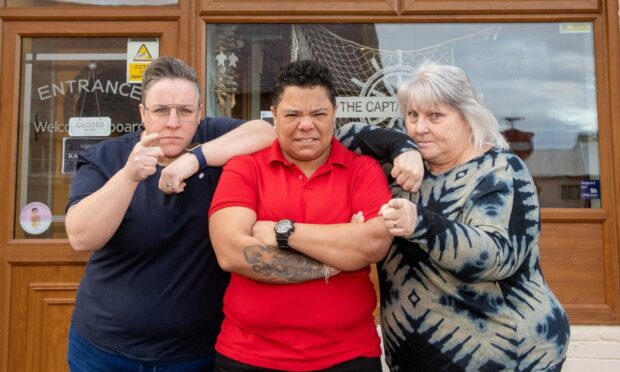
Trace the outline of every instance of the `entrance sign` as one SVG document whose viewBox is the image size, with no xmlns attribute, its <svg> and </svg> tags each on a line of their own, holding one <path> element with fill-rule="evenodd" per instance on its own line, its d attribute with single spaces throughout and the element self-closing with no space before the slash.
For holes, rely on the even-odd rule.
<svg viewBox="0 0 620 372">
<path fill-rule="evenodd" d="M 155 41 L 135 41 L 129 40 L 127 46 L 127 83 L 141 83 L 144 71 L 151 61 L 159 56 L 159 42 Z"/>
</svg>

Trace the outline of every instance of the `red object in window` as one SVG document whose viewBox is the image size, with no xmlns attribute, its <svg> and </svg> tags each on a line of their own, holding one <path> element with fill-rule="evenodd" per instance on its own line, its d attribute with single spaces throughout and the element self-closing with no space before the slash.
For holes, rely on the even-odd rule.
<svg viewBox="0 0 620 372">
<path fill-rule="evenodd" d="M 501 132 L 509 143 L 509 146 L 511 150 L 524 160 L 526 160 L 531 154 L 533 150 L 533 144 L 532 139 L 535 133 L 531 132 L 527 132 L 512 128 L 511 128 Z"/>
</svg>

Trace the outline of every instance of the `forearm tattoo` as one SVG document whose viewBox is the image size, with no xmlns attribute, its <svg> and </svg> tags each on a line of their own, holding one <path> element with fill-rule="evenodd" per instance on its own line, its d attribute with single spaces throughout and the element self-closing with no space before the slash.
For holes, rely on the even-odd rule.
<svg viewBox="0 0 620 372">
<path fill-rule="evenodd" d="M 292 282 L 303 282 L 316 279 L 323 278 L 325 274 L 324 265 L 311 258 L 307 257 L 296 251 L 286 251 L 273 246 L 253 245 L 244 248 L 244 255 L 246 262 L 252 266 L 253 271 L 265 277 L 266 280 L 275 279 L 282 279 Z"/>
</svg>

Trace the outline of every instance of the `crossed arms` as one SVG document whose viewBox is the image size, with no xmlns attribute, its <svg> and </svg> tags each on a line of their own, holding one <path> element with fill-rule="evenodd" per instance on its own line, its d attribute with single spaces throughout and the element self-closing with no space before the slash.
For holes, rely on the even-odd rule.
<svg viewBox="0 0 620 372">
<path fill-rule="evenodd" d="M 392 240 L 391 236 L 386 229 L 382 217 L 376 217 L 366 222 L 358 222 L 326 225 L 297 223 L 294 231 L 289 238 L 289 243 L 293 250 L 283 250 L 278 248 L 275 240 L 274 221 L 256 221 L 256 213 L 251 209 L 244 207 L 227 207 L 214 212 L 210 218 L 209 223 L 211 238 L 220 266 L 226 271 L 234 272 L 258 281 L 277 283 L 295 283 L 324 278 L 326 274 L 325 270 L 331 270 L 327 275 L 334 275 L 342 271 L 356 271 L 380 260 L 385 256 Z"/>
</svg>

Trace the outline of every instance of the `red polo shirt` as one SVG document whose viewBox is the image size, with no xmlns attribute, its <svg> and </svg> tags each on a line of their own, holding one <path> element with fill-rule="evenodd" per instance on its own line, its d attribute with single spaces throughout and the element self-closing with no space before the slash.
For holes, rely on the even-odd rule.
<svg viewBox="0 0 620 372">
<path fill-rule="evenodd" d="M 357 357 L 378 357 L 381 352 L 373 316 L 376 303 L 376 295 L 367 268 L 358 271 L 342 273 L 333 277 L 326 283 L 323 279 L 297 284 L 264 284 L 233 273 L 224 298 L 225 319 L 215 347 L 218 352 L 238 361 L 260 367 L 292 371 L 323 369 Z M 269 148 L 251 155 L 238 157 L 230 161 L 225 167 L 212 203 L 210 214 L 225 207 L 242 206 L 255 210 L 258 220 L 276 221 L 287 217 L 299 223 L 328 224 L 349 222 L 354 213 L 362 211 L 367 221 L 376 217 L 380 208 L 391 196 L 385 176 L 380 166 L 374 159 L 357 155 L 343 147 L 337 140 L 333 139 L 329 159 L 308 179 L 296 165 L 286 160 L 277 141 Z"/>
</svg>

